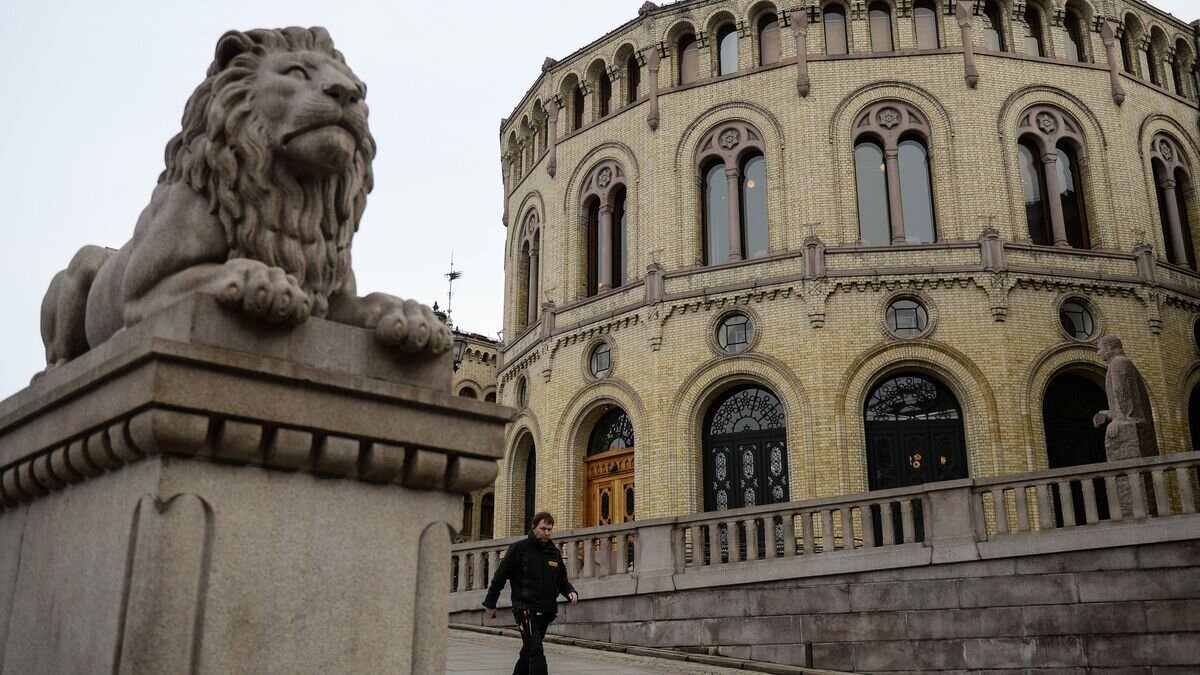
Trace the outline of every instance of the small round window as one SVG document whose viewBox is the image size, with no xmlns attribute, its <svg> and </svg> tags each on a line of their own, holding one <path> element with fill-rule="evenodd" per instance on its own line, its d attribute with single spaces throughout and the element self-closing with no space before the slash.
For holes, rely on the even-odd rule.
<svg viewBox="0 0 1200 675">
<path fill-rule="evenodd" d="M 516 394 L 518 407 L 525 407 L 527 399 L 527 383 L 525 378 L 522 378 L 518 381 Z"/>
<path fill-rule="evenodd" d="M 722 350 L 729 353 L 740 353 L 749 348 L 753 335 L 753 324 L 747 316 L 740 314 L 733 314 L 722 320 L 717 329 L 717 341 Z"/>
<path fill-rule="evenodd" d="M 1061 305 L 1059 312 L 1059 320 L 1062 327 L 1070 337 L 1076 340 L 1088 340 L 1095 335 L 1095 323 L 1092 315 L 1088 308 L 1080 301 L 1070 300 Z"/>
<path fill-rule="evenodd" d="M 611 346 L 606 342 L 602 342 L 594 348 L 589 358 L 589 370 L 592 376 L 598 379 L 604 377 L 610 372 L 612 363 Z"/>
<path fill-rule="evenodd" d="M 896 300 L 889 304 L 886 313 L 886 321 L 888 330 L 898 337 L 916 337 L 924 333 L 928 326 L 928 313 L 925 307 L 919 302 L 912 299 L 905 298 Z"/>
</svg>

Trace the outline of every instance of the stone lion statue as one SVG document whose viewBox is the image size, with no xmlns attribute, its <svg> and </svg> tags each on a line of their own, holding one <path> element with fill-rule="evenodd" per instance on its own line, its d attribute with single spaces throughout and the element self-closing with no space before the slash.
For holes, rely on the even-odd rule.
<svg viewBox="0 0 1200 675">
<path fill-rule="evenodd" d="M 451 333 L 427 306 L 378 292 L 359 298 L 351 265 L 351 243 L 373 184 L 371 164 L 376 147 L 367 125 L 366 87 L 349 68 L 324 28 L 230 31 L 220 39 L 206 77 L 186 103 L 181 130 L 166 146 L 166 166 L 129 242 L 118 250 L 86 245 L 52 281 L 41 307 L 41 328 L 49 370 L 80 355 L 186 295 L 197 292 L 214 294 L 223 305 L 269 323 L 299 324 L 314 316 L 374 330 L 379 340 L 404 352 L 437 355 L 450 348 Z"/>
</svg>

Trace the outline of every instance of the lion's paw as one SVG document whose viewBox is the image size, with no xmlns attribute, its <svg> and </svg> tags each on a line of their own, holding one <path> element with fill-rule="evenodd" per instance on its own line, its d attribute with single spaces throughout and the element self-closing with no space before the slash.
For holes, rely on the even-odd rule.
<svg viewBox="0 0 1200 675">
<path fill-rule="evenodd" d="M 224 305 L 240 309 L 248 315 L 275 323 L 299 324 L 307 320 L 311 312 L 311 301 L 294 276 L 277 267 L 271 267 L 259 261 L 245 258 L 237 258 L 226 261 L 217 294 L 218 300 Z"/>
<path fill-rule="evenodd" d="M 434 355 L 440 354 L 450 349 L 452 338 L 449 327 L 435 316 L 430 308 L 414 300 L 402 300 L 395 298 L 395 302 L 389 304 L 380 312 L 378 322 L 374 327 L 377 339 L 384 344 L 409 353 L 425 352 Z"/>
</svg>

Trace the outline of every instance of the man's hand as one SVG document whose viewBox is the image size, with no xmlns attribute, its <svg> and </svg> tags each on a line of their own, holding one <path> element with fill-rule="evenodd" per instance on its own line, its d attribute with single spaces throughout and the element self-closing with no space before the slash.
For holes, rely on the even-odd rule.
<svg viewBox="0 0 1200 675">
<path fill-rule="evenodd" d="M 578 596 L 576 592 L 571 592 L 568 596 L 571 605 L 577 605 Z"/>
<path fill-rule="evenodd" d="M 485 613 L 488 618 L 495 618 L 497 614 L 497 610 L 494 608 L 485 608 Z"/>
</svg>

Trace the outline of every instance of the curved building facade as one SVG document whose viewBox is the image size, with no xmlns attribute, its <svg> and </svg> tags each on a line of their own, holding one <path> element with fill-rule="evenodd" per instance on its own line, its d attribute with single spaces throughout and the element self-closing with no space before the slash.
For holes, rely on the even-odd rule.
<svg viewBox="0 0 1200 675">
<path fill-rule="evenodd" d="M 1103 435 L 1091 427 L 1092 414 L 1106 406 L 1097 339 L 1116 334 L 1147 379 L 1161 453 L 1191 450 L 1200 434 L 1200 277 L 1197 273 L 1200 209 L 1193 172 L 1200 168 L 1200 135 L 1195 68 L 1196 29 L 1142 2 L 825 1 L 795 8 L 760 1 L 686 0 L 662 7 L 647 3 L 636 18 L 558 62 L 551 60 L 501 128 L 507 238 L 504 337 L 497 370 L 499 402 L 519 408 L 496 485 L 496 536 L 520 533 L 533 509 L 551 509 L 563 528 L 594 525 L 1103 461 Z"/>
</svg>

